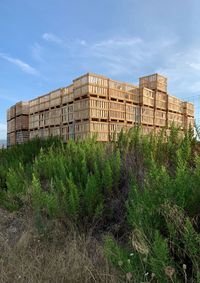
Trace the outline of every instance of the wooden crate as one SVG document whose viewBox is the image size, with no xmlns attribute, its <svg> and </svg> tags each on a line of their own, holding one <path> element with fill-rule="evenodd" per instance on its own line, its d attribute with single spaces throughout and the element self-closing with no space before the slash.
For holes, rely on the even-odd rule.
<svg viewBox="0 0 200 283">
<path fill-rule="evenodd" d="M 109 131 L 109 123 L 105 122 L 98 122 L 92 121 L 90 124 L 90 130 L 91 136 L 95 136 L 98 142 L 99 141 L 108 141 L 109 139 L 108 135 Z"/>
<path fill-rule="evenodd" d="M 69 129 L 68 125 L 64 125 L 66 126 L 62 126 L 61 129 L 61 137 L 65 143 L 69 138 Z"/>
<path fill-rule="evenodd" d="M 49 137 L 50 135 L 50 128 L 40 128 L 38 131 L 38 136 L 43 139 L 45 139 Z"/>
<path fill-rule="evenodd" d="M 75 140 L 82 140 L 89 136 L 90 132 L 90 122 L 88 121 L 84 121 L 86 122 L 79 122 L 75 123 L 74 128 L 74 136 Z"/>
<path fill-rule="evenodd" d="M 29 138 L 30 140 L 35 138 L 39 137 L 39 130 L 38 129 L 36 130 L 30 130 L 29 133 Z"/>
<path fill-rule="evenodd" d="M 88 98 L 86 99 L 75 101 L 74 102 L 74 106 L 72 110 L 71 111 L 71 112 L 74 111 L 74 120 L 78 120 L 89 119 L 89 113 L 90 113 L 89 109 L 90 103 Z"/>
<path fill-rule="evenodd" d="M 158 109 L 165 110 L 167 109 L 168 99 L 168 95 L 165 93 L 158 91 L 156 91 L 155 94 L 155 108 Z"/>
<path fill-rule="evenodd" d="M 69 123 L 73 122 L 74 120 L 74 104 L 69 104 L 68 107 L 68 117 Z"/>
<path fill-rule="evenodd" d="M 146 125 L 153 125 L 154 123 L 154 109 L 152 109 L 148 107 L 142 106 L 141 108 L 141 112 L 140 121 L 141 125 L 145 124 Z"/>
<path fill-rule="evenodd" d="M 9 133 L 8 136 L 8 140 L 9 146 L 15 145 L 16 143 L 16 132 L 11 132 L 13 133 Z"/>
<path fill-rule="evenodd" d="M 73 90 L 74 92 L 73 85 L 71 85 L 67 87 L 62 89 L 61 94 L 62 100 L 62 104 L 72 103 L 74 99 L 74 95 Z"/>
<path fill-rule="evenodd" d="M 126 109 L 125 103 L 121 102 L 111 101 L 109 103 L 109 117 L 110 119 L 121 120 L 125 120 L 126 116 L 125 108 Z"/>
<path fill-rule="evenodd" d="M 163 127 L 167 126 L 166 121 L 167 114 L 166 111 L 159 110 L 155 110 L 154 125 L 157 126 Z"/>
<path fill-rule="evenodd" d="M 29 139 L 29 132 L 27 129 L 26 131 L 22 130 L 21 131 L 17 131 L 16 134 L 16 144 L 23 144 L 23 143 L 28 141 Z"/>
<path fill-rule="evenodd" d="M 39 127 L 39 114 L 33 114 L 29 115 L 29 127 L 30 131 L 32 129 L 34 129 Z"/>
<path fill-rule="evenodd" d="M 61 115 L 61 108 L 54 108 L 56 109 L 51 109 L 49 112 L 49 125 L 53 125 L 52 126 L 56 125 L 60 125 L 62 116 Z"/>
<path fill-rule="evenodd" d="M 184 110 L 184 106 L 183 101 L 182 101 L 176 97 L 169 95 L 168 96 L 168 110 L 171 111 L 183 114 Z"/>
<path fill-rule="evenodd" d="M 28 115 L 29 113 L 29 102 L 18 102 L 16 105 L 16 116 L 21 115 Z"/>
<path fill-rule="evenodd" d="M 140 123 L 140 106 L 133 105 L 129 104 L 126 104 L 125 108 L 126 116 L 126 121 L 137 123 Z"/>
<path fill-rule="evenodd" d="M 39 111 L 43 111 L 49 109 L 50 107 L 50 94 L 46 95 L 39 97 Z"/>
<path fill-rule="evenodd" d="M 71 123 L 73 124 L 69 124 L 69 139 L 73 139 L 74 141 L 75 137 L 75 123 Z"/>
<path fill-rule="evenodd" d="M 16 119 L 13 119 L 7 122 L 7 132 L 10 133 L 15 132 L 16 128 Z"/>
<path fill-rule="evenodd" d="M 7 110 L 7 121 L 11 120 L 11 119 L 15 118 L 16 114 L 16 109 L 15 105 L 11 107 Z"/>
<path fill-rule="evenodd" d="M 60 126 L 53 126 L 55 127 L 51 127 L 49 128 L 49 132 L 50 136 L 55 137 L 60 137 L 61 131 L 60 130 Z"/>
<path fill-rule="evenodd" d="M 147 106 L 154 107 L 155 100 L 155 96 L 154 91 L 153 91 L 150 89 L 143 87 L 141 88 L 140 89 L 140 104 L 144 106 Z"/>
<path fill-rule="evenodd" d="M 29 128 L 29 116 L 27 115 L 19 115 L 21 116 L 17 116 L 16 119 L 16 130 L 28 130 Z"/>
<path fill-rule="evenodd" d="M 77 77 L 74 81 L 73 79 L 73 83 L 74 89 L 78 88 L 84 85 L 87 85 L 89 82 L 89 74 L 86 74 L 82 76 L 78 78 Z"/>
<path fill-rule="evenodd" d="M 108 88 L 108 79 L 106 77 L 99 75 L 89 73 L 88 76 L 89 74 L 89 83 L 90 85 L 94 85 L 106 88 Z"/>
<path fill-rule="evenodd" d="M 40 109 L 39 108 L 40 103 L 39 98 L 37 98 L 35 99 L 30 101 L 29 104 L 29 114 L 35 113 L 39 112 Z"/>
<path fill-rule="evenodd" d="M 173 125 L 172 124 L 175 126 L 182 128 L 184 127 L 184 115 L 178 113 L 168 112 L 167 115 L 167 125 L 169 128 Z"/>
<path fill-rule="evenodd" d="M 105 98 L 107 98 L 108 94 L 108 89 L 105 87 L 98 86 L 94 85 L 89 85 L 88 88 L 88 92 L 90 95 L 94 95 L 99 96 Z"/>
<path fill-rule="evenodd" d="M 194 104 L 189 102 L 183 102 L 184 113 L 189 116 L 194 117 Z"/>
<path fill-rule="evenodd" d="M 108 119 L 108 115 L 109 103 L 107 100 L 103 99 L 90 98 L 89 103 L 90 112 L 90 116 L 91 118 Z"/>
<path fill-rule="evenodd" d="M 184 119 L 184 129 L 188 130 L 190 128 L 194 128 L 195 124 L 195 122 L 194 117 L 189 116 L 185 116 Z"/>
<path fill-rule="evenodd" d="M 166 93 L 167 91 L 167 78 L 158 74 L 155 74 L 151 75 L 139 78 L 139 86 L 141 87 L 145 87 L 154 90 L 158 90 Z"/>
</svg>

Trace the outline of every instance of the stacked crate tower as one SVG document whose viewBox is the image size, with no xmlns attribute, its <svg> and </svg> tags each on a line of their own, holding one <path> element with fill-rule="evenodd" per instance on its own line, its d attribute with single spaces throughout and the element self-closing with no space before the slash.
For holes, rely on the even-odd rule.
<svg viewBox="0 0 200 283">
<path fill-rule="evenodd" d="M 42 138 L 46 138 L 50 136 L 59 136 L 65 141 L 71 139 L 78 140 L 82 140 L 88 137 L 95 136 L 98 141 L 107 141 L 116 139 L 121 131 L 127 131 L 135 125 L 140 125 L 144 134 L 152 132 L 157 133 L 164 128 L 167 128 L 169 133 L 172 124 L 179 126 L 182 133 L 194 124 L 194 105 L 188 102 L 184 102 L 177 98 L 172 96 L 167 93 L 167 78 L 157 74 L 143 77 L 139 79 L 139 86 L 110 79 L 104 76 L 89 73 L 74 80 L 72 85 L 56 90 L 25 103 L 21 102 L 11 107 L 8 111 L 8 145 L 17 144 L 36 137 Z"/>
</svg>

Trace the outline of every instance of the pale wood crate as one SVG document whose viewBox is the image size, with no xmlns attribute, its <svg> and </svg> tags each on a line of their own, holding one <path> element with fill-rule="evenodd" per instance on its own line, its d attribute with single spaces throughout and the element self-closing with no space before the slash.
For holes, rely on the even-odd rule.
<svg viewBox="0 0 200 283">
<path fill-rule="evenodd" d="M 89 85 L 89 94 L 94 95 L 98 95 L 98 96 L 107 98 L 108 93 L 108 89 L 105 87 L 98 86 L 94 85 Z"/>
<path fill-rule="evenodd" d="M 17 131 L 16 134 L 16 144 L 23 144 L 23 143 L 28 141 L 29 139 L 29 132 L 28 130 L 26 131 Z"/>
<path fill-rule="evenodd" d="M 19 115 L 21 116 L 17 116 L 16 119 L 16 130 L 23 130 L 27 129 L 28 131 L 29 125 L 29 116 L 27 115 Z"/>
<path fill-rule="evenodd" d="M 86 99 L 74 101 L 73 106 L 74 104 L 73 109 L 72 111 L 71 109 L 71 112 L 74 111 L 86 110 L 87 109 L 90 107 L 91 100 L 89 100 L 89 98 Z"/>
<path fill-rule="evenodd" d="M 16 143 L 16 134 L 17 133 L 13 132 L 8 134 L 9 138 L 9 146 L 15 145 Z"/>
<path fill-rule="evenodd" d="M 167 109 L 168 101 L 168 97 L 167 93 L 159 92 L 161 91 L 156 91 L 155 94 L 155 108 L 158 109 L 165 110 Z"/>
<path fill-rule="evenodd" d="M 60 126 L 56 126 L 58 127 L 51 127 L 49 128 L 49 132 L 50 136 L 57 137 L 59 137 L 61 132 L 60 130 Z"/>
<path fill-rule="evenodd" d="M 159 110 L 155 110 L 154 125 L 157 126 L 164 127 L 168 124 L 166 122 L 167 118 L 167 114 L 166 111 Z"/>
<path fill-rule="evenodd" d="M 89 74 L 86 74 L 82 76 L 78 78 L 77 77 L 74 81 L 73 79 L 73 83 L 74 89 L 78 88 L 89 83 Z"/>
<path fill-rule="evenodd" d="M 155 99 L 155 95 L 154 91 L 153 91 L 150 89 L 143 87 L 141 87 L 140 90 L 140 104 L 146 106 L 154 107 Z"/>
<path fill-rule="evenodd" d="M 184 111 L 184 105 L 183 101 L 179 99 L 176 97 L 169 95 L 168 96 L 168 109 L 169 111 L 173 111 L 178 113 L 182 113 L 183 115 Z"/>
<path fill-rule="evenodd" d="M 76 111 L 73 113 L 73 119 L 76 120 L 80 120 L 89 119 L 90 117 L 90 112 L 89 107 L 88 109 Z"/>
<path fill-rule="evenodd" d="M 140 121 L 140 113 L 141 109 L 140 106 L 133 105 L 129 104 L 126 104 L 126 109 L 125 107 L 126 111 L 125 109 L 126 113 L 126 121 L 134 122 L 139 123 Z"/>
<path fill-rule="evenodd" d="M 187 115 L 194 117 L 194 104 L 189 102 L 183 102 L 184 113 Z"/>
<path fill-rule="evenodd" d="M 167 117 L 167 126 L 169 127 L 173 126 L 171 125 L 173 124 L 178 127 L 183 128 L 184 126 L 184 115 L 178 113 L 168 112 Z"/>
<path fill-rule="evenodd" d="M 73 102 L 74 96 L 74 92 L 73 94 L 74 88 L 73 90 L 73 85 L 71 85 L 67 87 L 62 89 L 62 97 L 61 95 L 62 99 L 62 104 L 65 104 Z"/>
<path fill-rule="evenodd" d="M 145 87 L 154 90 L 159 90 L 163 92 L 167 92 L 167 78 L 158 74 L 154 74 L 152 75 L 139 78 L 139 86 L 141 87 Z"/>
<path fill-rule="evenodd" d="M 20 102 L 16 104 L 16 116 L 21 115 L 28 115 L 29 113 L 29 102 Z"/>
<path fill-rule="evenodd" d="M 89 74 L 89 84 L 95 85 L 107 88 L 108 86 L 108 79 L 106 77 L 99 75 L 93 74 Z"/>
<path fill-rule="evenodd" d="M 54 91 L 53 91 L 49 94 L 50 98 L 49 100 L 53 100 L 57 99 L 61 97 L 61 93 L 62 89 L 58 89 Z"/>
<path fill-rule="evenodd" d="M 52 99 L 50 101 L 50 108 L 56 107 L 61 105 L 61 97 L 56 97 L 58 98 Z"/>
<path fill-rule="evenodd" d="M 15 132 L 16 128 L 16 119 L 13 119 L 7 122 L 7 129 L 8 133 Z"/>
<path fill-rule="evenodd" d="M 195 124 L 195 122 L 194 117 L 186 116 L 184 118 L 184 127 L 185 129 L 194 128 Z"/>
<path fill-rule="evenodd" d="M 152 109 L 144 106 L 142 107 L 141 108 L 141 115 L 140 120 L 141 124 L 152 125 L 154 124 L 154 109 Z"/>
</svg>

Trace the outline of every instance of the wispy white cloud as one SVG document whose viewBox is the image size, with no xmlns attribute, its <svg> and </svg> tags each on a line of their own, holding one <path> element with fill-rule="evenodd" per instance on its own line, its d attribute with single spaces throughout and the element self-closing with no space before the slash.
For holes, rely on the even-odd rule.
<svg viewBox="0 0 200 283">
<path fill-rule="evenodd" d="M 44 33 L 42 36 L 43 39 L 47 41 L 55 43 L 61 45 L 65 44 L 66 43 L 62 40 L 64 39 L 62 39 L 56 35 L 52 33 Z"/>
<path fill-rule="evenodd" d="M 0 58 L 1 58 L 15 65 L 21 69 L 21 71 L 22 71 L 29 74 L 34 75 L 38 75 L 38 71 L 34 68 L 25 62 L 24 62 L 21 60 L 17 58 L 10 57 L 9 55 L 2 53 L 0 53 Z"/>
<path fill-rule="evenodd" d="M 31 48 L 31 50 L 33 58 L 37 60 L 38 61 L 43 61 L 42 55 L 43 53 L 43 49 L 44 49 L 40 44 L 36 42 Z"/>
</svg>

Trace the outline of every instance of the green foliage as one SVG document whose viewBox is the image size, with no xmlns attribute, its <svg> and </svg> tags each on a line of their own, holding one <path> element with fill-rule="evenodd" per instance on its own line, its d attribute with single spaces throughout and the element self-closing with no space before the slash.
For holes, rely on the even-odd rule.
<svg viewBox="0 0 200 283">
<path fill-rule="evenodd" d="M 189 282 L 198 282 L 200 278 L 200 218 L 199 214 L 200 194 L 199 186 L 200 182 L 200 143 L 193 138 L 191 131 L 185 134 L 184 138 L 179 137 L 179 130 L 172 126 L 171 133 L 167 135 L 165 129 L 158 135 L 152 135 L 143 136 L 139 127 L 132 128 L 127 134 L 120 133 L 118 141 L 113 141 L 109 143 L 98 143 L 94 138 L 76 142 L 71 140 L 65 145 L 58 139 L 50 139 L 45 141 L 35 140 L 24 144 L 0 151 L 0 205 L 11 210 L 16 210 L 28 205 L 34 210 L 36 225 L 40 233 L 45 234 L 44 218 L 58 218 L 67 223 L 72 223 L 79 229 L 86 231 L 91 229 L 94 235 L 109 232 L 111 236 L 105 237 L 105 253 L 109 260 L 120 270 L 122 282 L 184 282 L 186 277 Z"/>
</svg>

